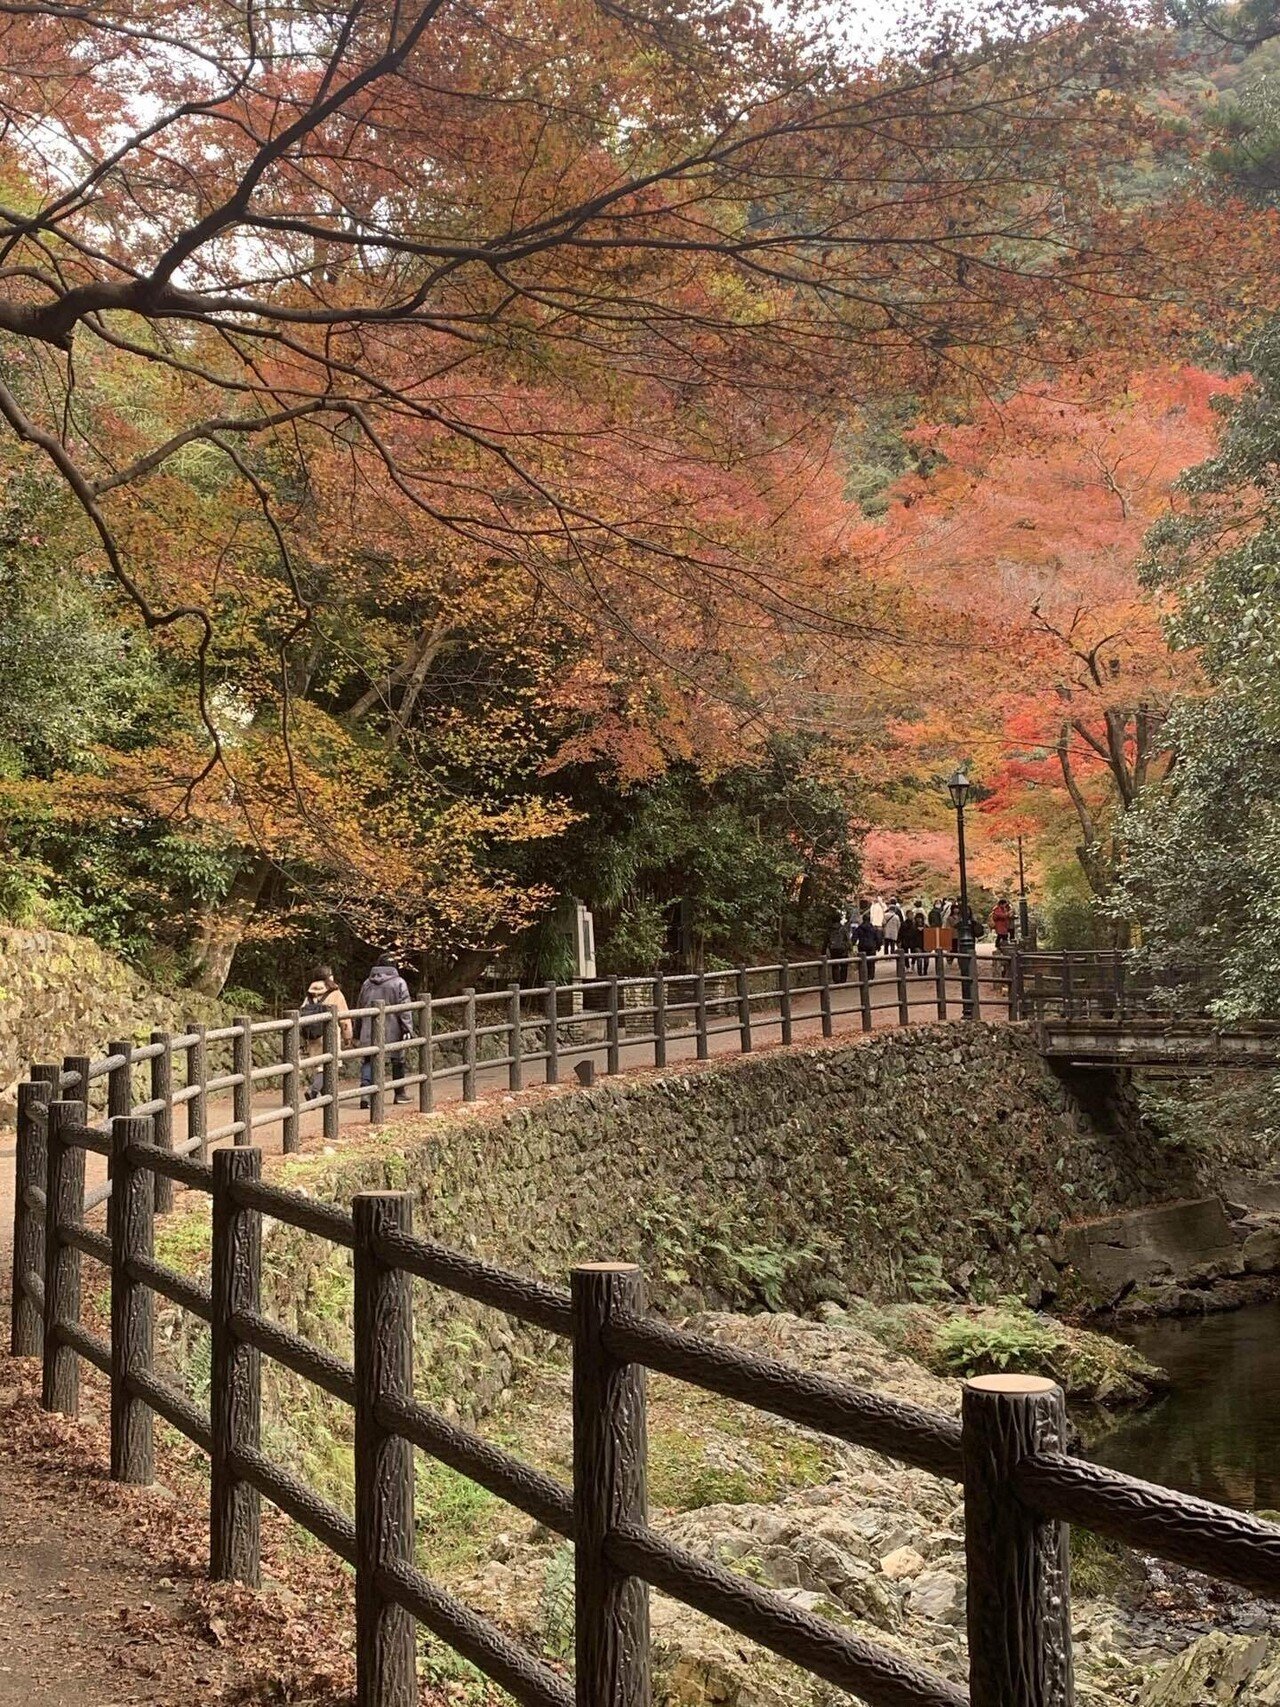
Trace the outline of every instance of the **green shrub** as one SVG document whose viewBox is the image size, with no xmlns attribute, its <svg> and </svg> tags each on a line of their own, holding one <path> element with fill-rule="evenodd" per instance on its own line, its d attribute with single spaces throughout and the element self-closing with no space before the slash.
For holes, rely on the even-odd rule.
<svg viewBox="0 0 1280 1707">
<path fill-rule="evenodd" d="M 1166 1383 L 1162 1372 L 1130 1347 L 1103 1334 L 1071 1327 L 1031 1311 L 1014 1300 L 1004 1299 L 998 1306 L 969 1311 L 941 1322 L 934 1335 L 931 1365 L 941 1373 L 969 1376 L 1010 1371 L 1047 1376 L 1059 1382 L 1070 1396 L 1082 1402 L 1115 1405 L 1142 1403 Z"/>
</svg>

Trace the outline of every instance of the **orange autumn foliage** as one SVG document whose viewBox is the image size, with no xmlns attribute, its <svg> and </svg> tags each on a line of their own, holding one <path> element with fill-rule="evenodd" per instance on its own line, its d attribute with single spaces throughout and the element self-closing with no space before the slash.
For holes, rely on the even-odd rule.
<svg viewBox="0 0 1280 1707">
<path fill-rule="evenodd" d="M 1120 389 L 1087 372 L 1025 389 L 968 425 L 930 429 L 915 436 L 926 470 L 901 482 L 878 539 L 879 569 L 928 609 L 931 621 L 914 679 L 915 703 L 893 722 L 893 731 L 924 767 L 942 768 L 959 753 L 969 756 L 990 795 L 983 810 L 996 815 L 1021 810 L 1025 790 L 1061 790 L 1077 818 L 1082 862 L 1095 887 L 1104 887 L 1106 824 L 1165 762 L 1162 726 L 1172 696 L 1194 685 L 1195 660 L 1165 644 L 1162 601 L 1139 584 L 1138 563 L 1146 530 L 1171 502 L 1174 479 L 1212 449 L 1217 426 L 1212 399 L 1239 387 L 1201 369 L 1182 367 L 1137 373 Z"/>
</svg>

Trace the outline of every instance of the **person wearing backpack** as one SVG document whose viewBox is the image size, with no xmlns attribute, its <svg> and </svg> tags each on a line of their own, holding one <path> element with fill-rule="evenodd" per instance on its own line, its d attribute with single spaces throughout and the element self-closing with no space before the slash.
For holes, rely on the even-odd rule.
<svg viewBox="0 0 1280 1707">
<path fill-rule="evenodd" d="M 390 953 L 380 955 L 361 988 L 357 1005 L 360 1009 L 409 1004 L 412 996 Z M 415 1035 L 412 1015 L 408 1010 L 386 1015 L 385 1037 L 390 1078 L 395 1082 L 394 1101 L 398 1104 L 407 1103 L 409 1098 L 401 1083 L 405 1074 L 404 1050 L 400 1046 Z M 359 1020 L 359 1042 L 365 1045 L 373 1043 L 373 1017 L 367 1015 Z M 366 1056 L 361 1063 L 361 1086 L 367 1090 L 373 1083 L 374 1067 L 372 1058 Z M 362 1098 L 361 1108 L 369 1108 L 369 1099 Z"/>
<path fill-rule="evenodd" d="M 338 1016 L 339 1048 L 349 1048 L 353 1037 L 347 1002 L 330 966 L 322 965 L 317 968 L 307 990 L 306 998 L 300 1008 L 302 1052 L 304 1059 L 320 1055 L 324 1049 L 325 1022 L 330 1011 Z M 314 1068 L 305 1096 L 307 1101 L 313 1101 L 323 1093 L 323 1066 Z"/>
</svg>

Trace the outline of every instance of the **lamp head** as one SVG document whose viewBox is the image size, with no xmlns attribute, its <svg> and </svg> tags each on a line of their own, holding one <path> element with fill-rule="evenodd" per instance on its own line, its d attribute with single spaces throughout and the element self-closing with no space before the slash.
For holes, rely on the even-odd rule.
<svg viewBox="0 0 1280 1707">
<path fill-rule="evenodd" d="M 963 810 L 970 790 L 971 784 L 963 769 L 957 768 L 948 780 L 947 787 L 956 810 Z"/>
</svg>

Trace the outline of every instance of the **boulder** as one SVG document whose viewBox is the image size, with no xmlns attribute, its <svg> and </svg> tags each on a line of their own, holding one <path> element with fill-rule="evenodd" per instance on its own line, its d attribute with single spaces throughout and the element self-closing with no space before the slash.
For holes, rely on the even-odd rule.
<svg viewBox="0 0 1280 1707">
<path fill-rule="evenodd" d="M 1280 1642 L 1268 1637 L 1217 1632 L 1201 1637 L 1160 1670 L 1149 1682 L 1139 1698 L 1139 1707 L 1242 1707 L 1271 1707 L 1280 1702 Z"/>
<path fill-rule="evenodd" d="M 1280 1224 L 1270 1224 L 1251 1232 L 1245 1240 L 1241 1251 L 1245 1272 L 1252 1274 L 1268 1274 L 1280 1270 Z"/>
<path fill-rule="evenodd" d="M 881 1571 L 891 1579 L 895 1581 L 919 1576 L 924 1571 L 926 1562 L 922 1555 L 910 1546 L 903 1546 L 886 1555 L 880 1562 Z"/>
<path fill-rule="evenodd" d="M 965 1616 L 965 1584 L 962 1578 L 949 1571 L 935 1570 L 926 1572 L 917 1577 L 911 1585 L 908 1597 L 908 1608 L 912 1616 L 930 1619 L 945 1624 L 961 1624 Z"/>
<path fill-rule="evenodd" d="M 1201 1197 L 1071 1224 L 1063 1232 L 1064 1251 L 1081 1287 L 1098 1304 L 1110 1303 L 1132 1288 L 1184 1280 L 1205 1281 L 1241 1271 L 1242 1258 L 1221 1200 L 1216 1197 Z"/>
</svg>

